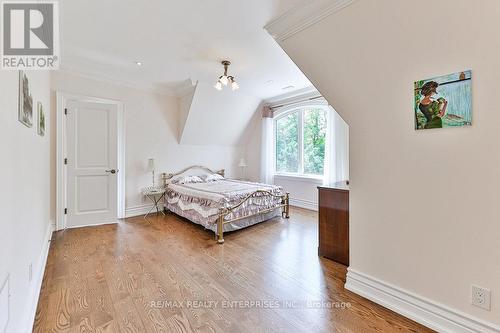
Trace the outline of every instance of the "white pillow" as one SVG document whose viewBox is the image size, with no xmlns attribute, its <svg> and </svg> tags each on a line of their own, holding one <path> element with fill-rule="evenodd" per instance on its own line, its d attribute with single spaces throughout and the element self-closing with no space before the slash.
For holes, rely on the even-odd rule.
<svg viewBox="0 0 500 333">
<path fill-rule="evenodd" d="M 209 174 L 204 176 L 203 179 L 206 182 L 210 182 L 222 180 L 225 178 L 219 174 Z"/>
<path fill-rule="evenodd" d="M 200 183 L 204 181 L 199 177 L 197 176 L 192 175 L 194 176 L 182 176 L 174 177 L 170 182 L 170 183 L 175 184 L 179 184 L 196 183 Z"/>
</svg>

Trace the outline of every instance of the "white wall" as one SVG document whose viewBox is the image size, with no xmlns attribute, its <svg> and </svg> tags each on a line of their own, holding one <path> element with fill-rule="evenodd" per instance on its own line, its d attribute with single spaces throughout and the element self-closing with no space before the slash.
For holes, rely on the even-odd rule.
<svg viewBox="0 0 500 333">
<path fill-rule="evenodd" d="M 47 237 L 50 231 L 50 184 L 51 180 L 50 165 L 50 99 L 49 95 L 50 73 L 43 71 L 27 72 L 34 104 L 38 101 L 42 102 L 46 115 L 46 132 L 44 137 L 38 137 L 36 123 L 36 108 L 34 112 L 33 127 L 29 128 L 18 121 L 18 97 L 19 75 L 17 71 L 0 71 L 0 122 L 2 126 L 0 143 L 1 153 L 0 180 L 1 187 L 0 196 L 0 288 L 9 274 L 10 292 L 10 323 L 6 332 L 24 332 L 29 326 L 37 291 L 37 284 L 40 280 L 44 263 L 44 250 L 47 246 Z M 29 263 L 33 264 L 33 280 L 29 281 Z"/>
<path fill-rule="evenodd" d="M 290 177 L 286 177 L 275 175 L 274 178 L 274 183 L 277 185 L 282 186 L 284 190 L 290 193 L 290 204 L 294 206 L 300 207 L 312 210 L 318 210 L 318 191 L 317 187 L 322 185 L 323 181 L 316 179 L 309 179 L 297 177 L 298 178 Z"/>
<path fill-rule="evenodd" d="M 282 45 L 287 53 L 350 125 L 351 218 L 350 222 L 351 268 L 474 317 L 500 324 L 500 215 L 498 209 L 500 181 L 500 140 L 498 103 L 496 99 L 500 75 L 500 41 L 498 37 L 500 2 L 493 0 L 474 1 L 462 0 L 422 0 L 418 2 L 394 0 L 358 0 L 350 6 L 285 40 Z M 466 70 L 473 70 L 473 127 L 414 131 L 413 98 L 413 84 L 415 80 Z M 470 287 L 472 283 L 492 289 L 492 310 L 486 311 L 470 305 Z"/>
<path fill-rule="evenodd" d="M 178 144 L 179 108 L 179 98 L 131 88 L 112 83 L 95 80 L 64 72 L 55 72 L 52 77 L 52 90 L 61 90 L 77 94 L 117 100 L 122 101 L 125 105 L 126 165 L 126 209 L 133 212 L 138 212 L 150 203 L 140 194 L 140 189 L 151 184 L 151 174 L 147 172 L 147 158 L 155 158 L 157 167 L 157 181 L 160 181 L 159 172 L 175 172 L 191 165 L 204 165 L 210 168 L 217 169 L 225 168 L 229 177 L 236 177 L 240 175 L 237 166 L 238 161 L 244 154 L 244 147 L 238 146 L 218 146 L 184 145 Z"/>
<path fill-rule="evenodd" d="M 246 130 L 246 134 L 247 136 L 244 141 L 246 142 L 245 153 L 245 158 L 247 162 L 247 167 L 245 171 L 245 175 L 247 179 L 258 182 L 261 181 L 261 148 L 262 130 L 261 123 L 263 102 L 257 106 L 257 107 L 253 114 L 253 116 Z"/>
</svg>

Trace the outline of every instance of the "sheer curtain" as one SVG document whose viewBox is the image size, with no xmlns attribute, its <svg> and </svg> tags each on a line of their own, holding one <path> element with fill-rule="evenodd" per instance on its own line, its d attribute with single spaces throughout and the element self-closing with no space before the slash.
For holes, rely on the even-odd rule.
<svg viewBox="0 0 500 333">
<path fill-rule="evenodd" d="M 344 181 L 349 179 L 349 127 L 336 111 L 330 106 L 328 106 L 328 121 L 326 137 L 325 154 L 325 160 L 324 179 L 323 184 L 326 186 L 331 186 L 337 182 Z"/>
<path fill-rule="evenodd" d="M 261 182 L 269 184 L 274 184 L 274 167 L 273 163 L 274 159 L 273 155 L 274 149 L 273 144 L 274 140 L 273 129 L 273 113 L 269 106 L 264 106 L 262 110 L 261 147 L 261 161 L 260 174 Z"/>
</svg>

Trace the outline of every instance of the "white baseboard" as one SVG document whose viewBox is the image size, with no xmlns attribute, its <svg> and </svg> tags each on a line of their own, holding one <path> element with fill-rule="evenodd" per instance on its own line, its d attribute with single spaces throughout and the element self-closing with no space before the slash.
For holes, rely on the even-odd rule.
<svg viewBox="0 0 500 333">
<path fill-rule="evenodd" d="M 290 198 L 290 205 L 294 206 L 311 210 L 316 211 L 318 211 L 318 203 L 313 201 L 306 200 L 294 198 Z"/>
<path fill-rule="evenodd" d="M 42 250 L 38 262 L 38 267 L 34 267 L 33 272 L 34 272 L 30 290 L 29 293 L 28 300 L 32 300 L 27 305 L 27 314 L 28 318 L 25 322 L 26 327 L 21 331 L 26 332 L 32 332 L 34 322 L 39 298 L 48 256 L 53 230 L 53 226 L 52 222 L 48 223 L 48 224 L 45 236 L 43 240 Z"/>
<path fill-rule="evenodd" d="M 468 333 L 474 332 L 491 333 L 500 333 L 500 327 L 495 325 L 473 317 L 465 313 L 453 309 L 395 286 L 389 284 L 349 268 L 348 270 L 345 288 L 415 321 L 439 332 Z"/>
<path fill-rule="evenodd" d="M 120 221 L 116 220 L 109 220 L 107 221 L 101 221 L 84 225 L 74 226 L 69 226 L 65 229 L 75 229 L 89 227 L 95 227 L 105 225 L 116 224 Z"/>
<path fill-rule="evenodd" d="M 153 206 L 153 204 L 143 204 L 145 205 L 141 205 L 132 207 L 127 207 L 125 211 L 125 218 L 127 218 L 141 215 L 145 215 Z M 163 209 L 163 204 L 161 204 L 159 208 Z"/>
</svg>

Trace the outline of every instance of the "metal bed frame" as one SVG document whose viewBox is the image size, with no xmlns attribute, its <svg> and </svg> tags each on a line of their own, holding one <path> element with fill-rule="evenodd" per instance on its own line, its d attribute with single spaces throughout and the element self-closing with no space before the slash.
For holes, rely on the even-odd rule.
<svg viewBox="0 0 500 333">
<path fill-rule="evenodd" d="M 221 244 L 224 243 L 224 225 L 236 221 L 258 215 L 265 214 L 281 207 L 283 217 L 288 219 L 290 211 L 289 194 L 288 192 L 282 195 L 277 195 L 267 190 L 257 190 L 248 195 L 243 200 L 231 207 L 227 208 L 220 208 L 217 219 L 217 228 L 216 237 L 217 243 Z M 224 219 L 242 205 L 249 200 L 263 194 L 278 198 L 281 198 L 280 204 L 274 207 L 270 208 L 248 215 L 228 220 Z M 186 168 L 176 173 L 162 173 L 162 181 L 166 189 L 168 186 L 167 181 L 172 178 L 185 172 L 191 169 L 200 169 L 211 173 L 218 174 L 224 177 L 225 173 L 225 169 L 215 171 L 203 166 L 194 165 Z"/>
</svg>

